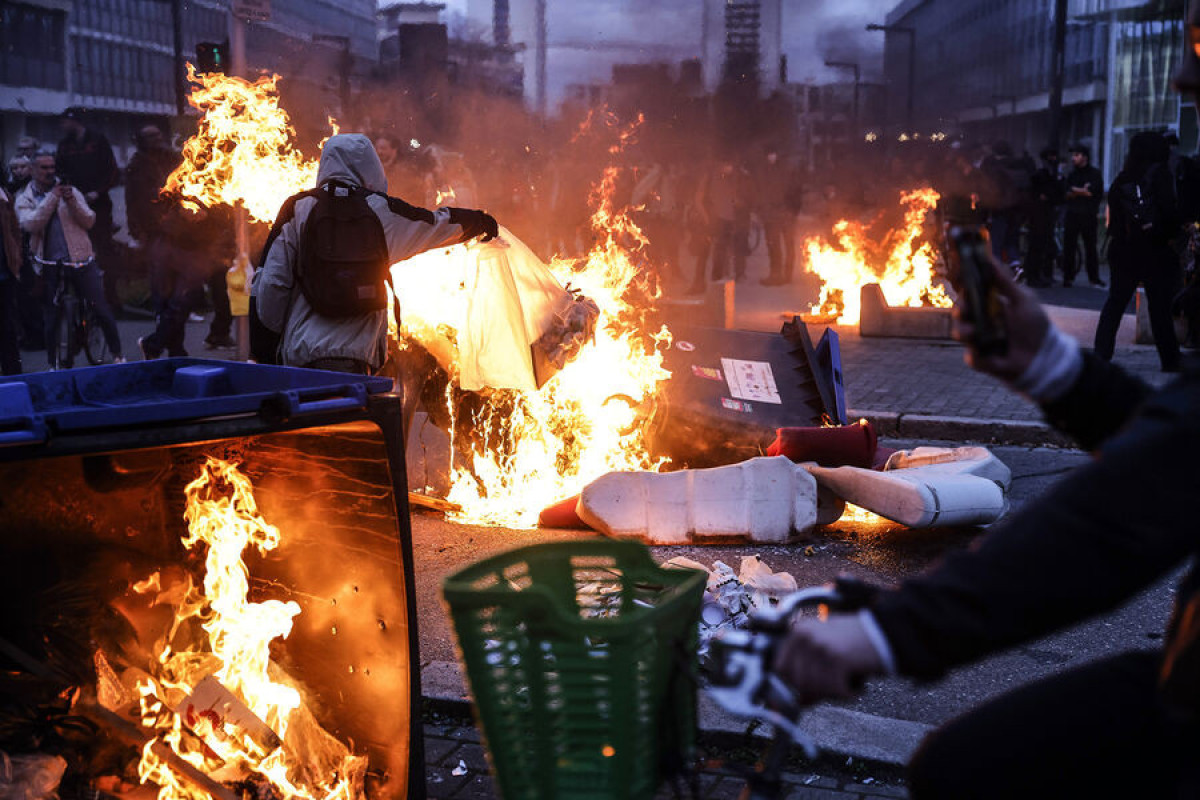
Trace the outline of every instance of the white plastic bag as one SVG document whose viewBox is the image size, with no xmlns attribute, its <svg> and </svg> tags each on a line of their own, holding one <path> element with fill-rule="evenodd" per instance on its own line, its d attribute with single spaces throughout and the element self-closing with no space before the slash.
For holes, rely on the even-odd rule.
<svg viewBox="0 0 1200 800">
<path fill-rule="evenodd" d="M 442 367 L 458 377 L 461 389 L 472 391 L 487 389 L 537 390 L 531 345 L 555 325 L 574 298 L 536 255 L 509 231 L 501 227 L 501 237 L 489 243 L 475 243 L 429 251 L 392 266 L 392 275 L 400 303 L 401 325 L 438 358 Z"/>
</svg>

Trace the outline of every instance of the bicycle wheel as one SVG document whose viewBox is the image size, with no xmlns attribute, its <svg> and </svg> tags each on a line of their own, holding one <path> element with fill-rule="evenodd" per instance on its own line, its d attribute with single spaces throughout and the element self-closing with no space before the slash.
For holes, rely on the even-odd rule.
<svg viewBox="0 0 1200 800">
<path fill-rule="evenodd" d="M 77 327 L 78 299 L 71 295 L 65 293 L 61 299 L 58 327 L 59 331 L 58 360 L 57 366 L 61 369 L 71 368 L 74 364 L 74 359 L 80 347 Z"/>
<path fill-rule="evenodd" d="M 97 314 L 95 309 L 90 303 L 84 305 L 84 309 L 79 321 L 79 325 L 81 333 L 80 337 L 86 358 L 91 365 L 98 365 L 111 363 L 111 353 Z"/>
</svg>

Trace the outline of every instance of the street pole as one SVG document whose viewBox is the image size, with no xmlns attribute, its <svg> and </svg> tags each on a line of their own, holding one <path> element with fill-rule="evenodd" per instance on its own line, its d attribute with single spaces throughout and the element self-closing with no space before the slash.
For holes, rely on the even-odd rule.
<svg viewBox="0 0 1200 800">
<path fill-rule="evenodd" d="M 859 96 L 860 78 L 860 65 L 856 62 L 824 61 L 826 67 L 835 68 L 851 69 L 854 75 L 853 96 L 853 119 L 855 128 L 854 137 L 855 139 L 860 131 Z"/>
<path fill-rule="evenodd" d="M 171 12 L 173 36 L 173 72 L 176 112 L 177 116 L 182 116 L 186 108 L 187 84 L 183 55 L 182 10 L 182 0 L 171 0 Z"/>
<path fill-rule="evenodd" d="M 236 259 L 232 269 L 239 270 L 244 278 L 243 291 L 250 295 L 253 270 L 249 257 L 249 245 L 247 209 L 244 204 L 239 203 L 234 210 L 235 215 Z M 246 79 L 245 31 L 247 23 L 231 13 L 230 32 L 230 54 L 232 75 Z M 236 334 L 236 358 L 240 361 L 247 361 L 250 356 L 250 338 L 249 317 L 245 315 L 235 316 Z"/>
<path fill-rule="evenodd" d="M 1049 102 L 1050 125 L 1049 146 L 1058 150 L 1061 140 L 1063 95 L 1065 79 L 1065 52 L 1067 21 L 1067 0 L 1055 0 L 1054 35 L 1051 70 L 1051 88 Z"/>
<path fill-rule="evenodd" d="M 547 69 L 548 47 L 547 12 L 547 0 L 536 0 L 535 12 L 536 16 L 536 99 L 538 114 L 544 118 L 547 110 Z"/>
</svg>

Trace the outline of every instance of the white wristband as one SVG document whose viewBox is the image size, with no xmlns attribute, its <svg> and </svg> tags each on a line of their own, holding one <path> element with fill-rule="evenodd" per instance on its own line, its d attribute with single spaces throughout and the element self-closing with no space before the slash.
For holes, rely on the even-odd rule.
<svg viewBox="0 0 1200 800">
<path fill-rule="evenodd" d="M 1078 343 L 1055 327 L 1051 326 L 1032 362 L 1020 377 L 1013 382 L 1013 387 L 1034 401 L 1043 404 L 1058 400 L 1070 390 L 1078 378 L 1083 368 L 1083 357 Z"/>
</svg>

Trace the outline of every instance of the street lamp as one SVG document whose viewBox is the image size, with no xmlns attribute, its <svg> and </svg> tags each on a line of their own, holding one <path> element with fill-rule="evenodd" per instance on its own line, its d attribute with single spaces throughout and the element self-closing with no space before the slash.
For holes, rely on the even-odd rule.
<svg viewBox="0 0 1200 800">
<path fill-rule="evenodd" d="M 866 26 L 867 31 L 881 31 L 887 33 L 901 33 L 909 36 L 907 89 L 906 126 L 911 132 L 914 125 L 914 102 L 915 80 L 916 46 L 915 47 L 916 30 L 912 27 L 896 25 L 883 25 L 871 23 Z"/>
<path fill-rule="evenodd" d="M 859 97 L 860 75 L 860 65 L 855 62 L 842 62 L 828 60 L 824 62 L 826 67 L 852 69 L 854 77 L 853 94 L 853 116 L 855 128 L 855 136 L 857 136 L 859 125 Z"/>
</svg>

